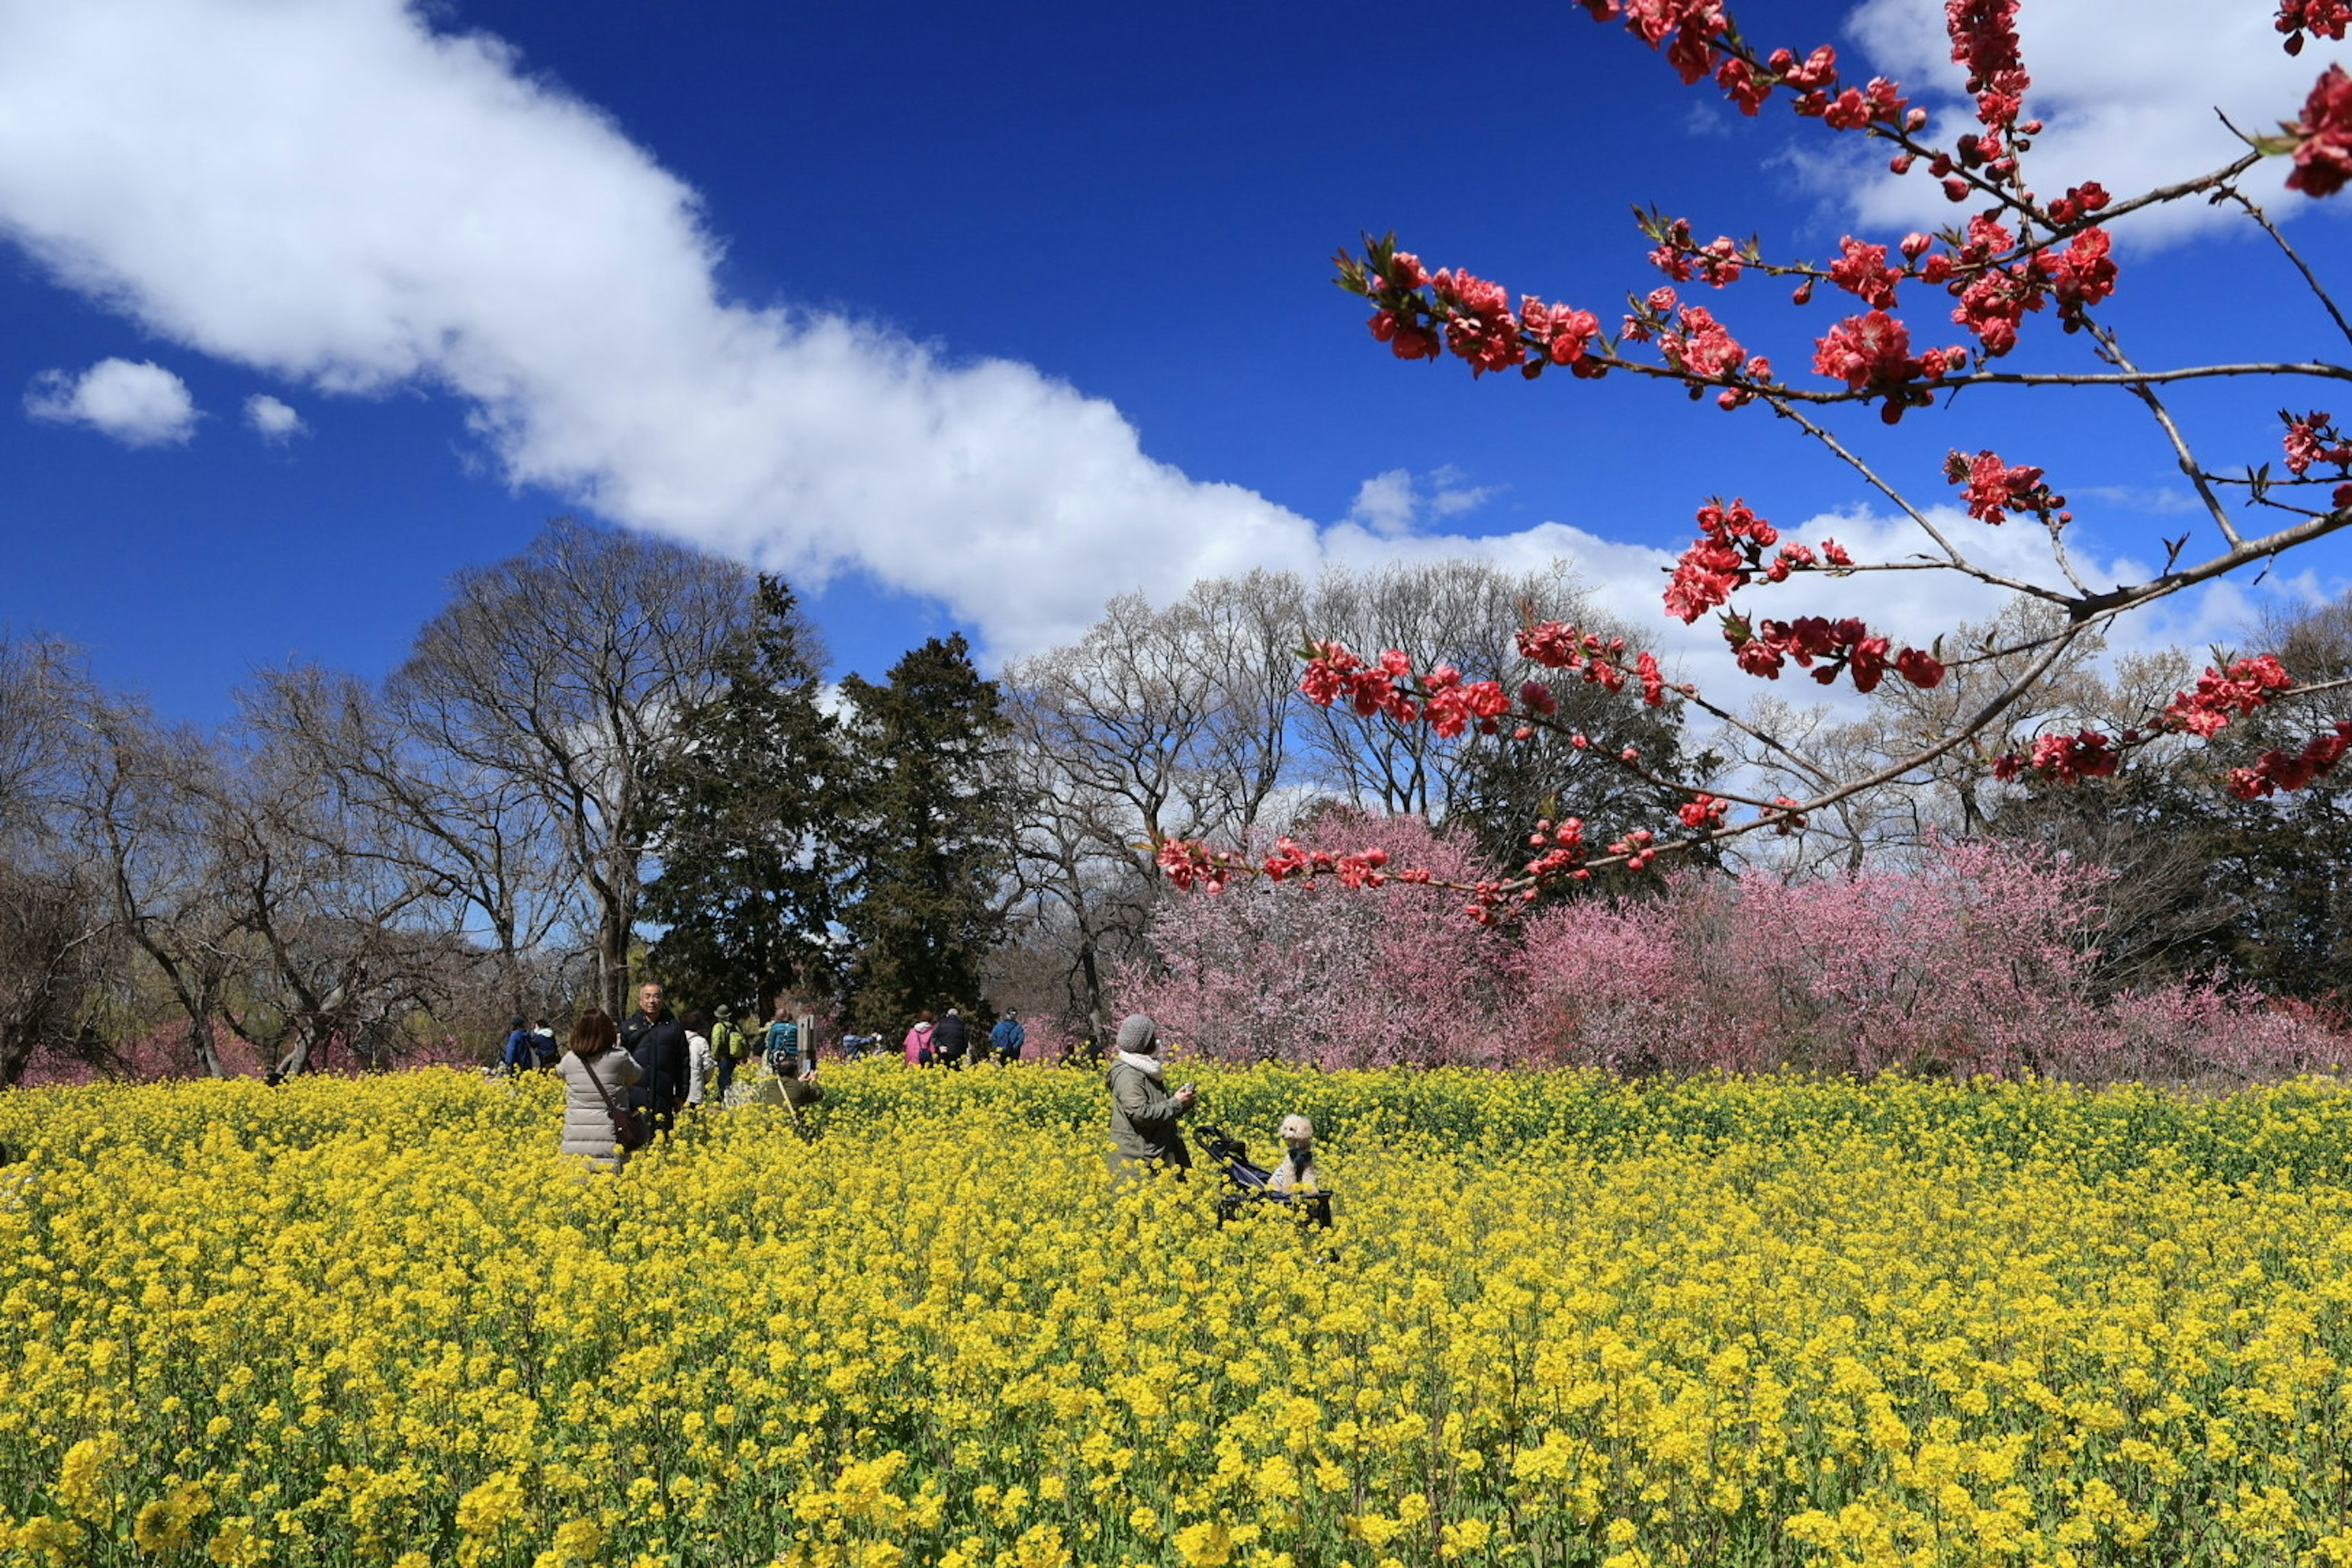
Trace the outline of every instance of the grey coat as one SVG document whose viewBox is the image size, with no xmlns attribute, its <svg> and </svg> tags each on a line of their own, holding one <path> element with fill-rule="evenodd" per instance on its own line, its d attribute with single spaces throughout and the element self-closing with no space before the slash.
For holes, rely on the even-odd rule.
<svg viewBox="0 0 2352 1568">
<path fill-rule="evenodd" d="M 595 1162 L 598 1168 L 616 1172 L 625 1166 L 626 1155 L 617 1148 L 615 1129 L 604 1099 L 590 1077 L 590 1064 L 569 1050 L 560 1059 L 557 1069 L 565 1086 L 565 1110 L 561 1145 L 562 1153 L 586 1157 Z M 627 1106 L 626 1088 L 639 1082 L 645 1072 L 627 1051 L 613 1047 L 593 1059 L 593 1073 L 615 1106 Z"/>
<path fill-rule="evenodd" d="M 1123 1061 L 1114 1060 L 1105 1076 L 1112 1099 L 1110 1123 L 1114 1150 L 1109 1162 L 1113 1173 L 1122 1173 L 1139 1165 L 1164 1164 L 1182 1171 L 1192 1163 L 1178 1122 L 1186 1111 L 1158 1079 Z"/>
</svg>

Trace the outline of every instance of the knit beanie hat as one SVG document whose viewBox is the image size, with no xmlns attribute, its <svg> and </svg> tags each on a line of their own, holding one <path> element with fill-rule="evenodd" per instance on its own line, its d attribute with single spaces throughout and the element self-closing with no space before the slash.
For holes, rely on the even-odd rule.
<svg viewBox="0 0 2352 1568">
<path fill-rule="evenodd" d="M 1149 1015 L 1129 1015 L 1119 1026 L 1117 1037 L 1117 1048 L 1124 1054 L 1149 1055 L 1157 1046 L 1156 1026 Z"/>
</svg>

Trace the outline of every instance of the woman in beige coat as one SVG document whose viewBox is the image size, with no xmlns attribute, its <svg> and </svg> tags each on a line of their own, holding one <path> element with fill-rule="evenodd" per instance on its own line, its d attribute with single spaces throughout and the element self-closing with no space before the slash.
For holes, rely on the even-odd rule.
<svg viewBox="0 0 2352 1568">
<path fill-rule="evenodd" d="M 589 1159 L 596 1170 L 618 1173 L 625 1164 L 626 1152 L 619 1149 L 611 1108 L 626 1104 L 625 1089 L 641 1080 L 644 1071 L 628 1052 L 614 1049 L 619 1035 L 614 1020 L 600 1008 L 591 1008 L 579 1016 L 558 1069 L 565 1086 L 565 1110 L 561 1145 L 562 1152 Z"/>
</svg>

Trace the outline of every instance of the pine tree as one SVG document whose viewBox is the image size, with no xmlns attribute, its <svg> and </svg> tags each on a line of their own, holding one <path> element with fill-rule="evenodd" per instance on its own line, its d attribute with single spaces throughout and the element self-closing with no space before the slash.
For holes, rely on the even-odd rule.
<svg viewBox="0 0 2352 1568">
<path fill-rule="evenodd" d="M 659 857 L 660 873 L 646 887 L 643 911 L 648 922 L 663 928 L 648 952 L 652 969 L 680 997 L 698 1005 L 753 1006 L 761 1016 L 778 991 L 822 988 L 832 982 L 840 805 L 845 784 L 838 723 L 821 706 L 814 640 L 790 588 L 772 575 L 759 578 L 752 625 L 719 656 L 723 685 L 713 698 L 686 716 L 684 745 L 651 776 L 640 838 Z"/>
<path fill-rule="evenodd" d="M 879 686 L 853 676 L 845 682 L 846 739 L 854 756 L 853 881 L 840 918 L 851 945 L 848 974 L 851 1017 L 863 1028 L 894 1031 L 919 1008 L 973 1007 L 980 998 L 982 964 L 1002 930 L 1003 891 L 1011 867 L 1016 802 L 1003 758 L 1004 724 L 997 685 L 980 679 L 961 635 L 929 640 L 900 659 Z"/>
</svg>

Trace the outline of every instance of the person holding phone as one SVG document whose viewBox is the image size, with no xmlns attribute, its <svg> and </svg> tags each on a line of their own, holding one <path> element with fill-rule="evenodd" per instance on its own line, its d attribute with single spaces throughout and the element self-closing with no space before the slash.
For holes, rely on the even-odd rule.
<svg viewBox="0 0 2352 1568">
<path fill-rule="evenodd" d="M 1188 1083 L 1171 1092 L 1164 1087 L 1156 1026 L 1150 1016 L 1139 1014 L 1124 1019 L 1118 1033 L 1118 1051 L 1105 1076 L 1111 1093 L 1111 1132 L 1114 1148 L 1108 1162 L 1114 1176 L 1139 1175 L 1163 1167 L 1184 1173 L 1192 1162 L 1179 1123 L 1195 1104 L 1197 1088 Z"/>
</svg>

